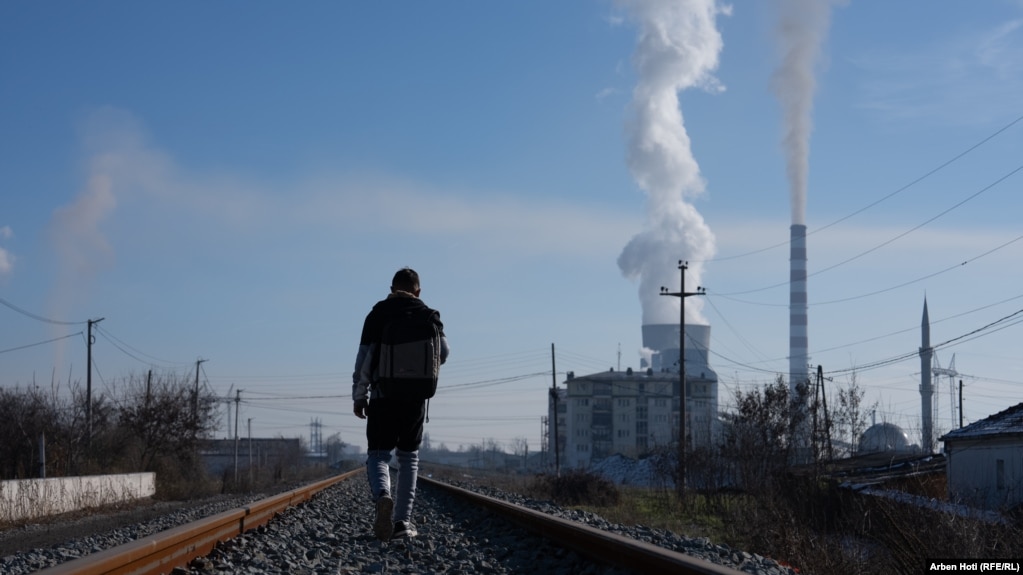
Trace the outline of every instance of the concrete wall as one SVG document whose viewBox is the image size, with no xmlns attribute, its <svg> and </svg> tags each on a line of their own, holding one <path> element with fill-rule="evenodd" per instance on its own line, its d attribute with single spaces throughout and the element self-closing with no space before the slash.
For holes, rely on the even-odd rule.
<svg viewBox="0 0 1023 575">
<path fill-rule="evenodd" d="M 946 458 L 948 486 L 950 498 L 986 509 L 1005 510 L 1023 503 L 1023 442 L 1018 438 L 1008 437 L 946 441 Z"/>
<path fill-rule="evenodd" d="M 15 521 L 35 518 L 151 497 L 155 492 L 155 473 L 125 474 L 59 478 L 13 480 L 0 482 L 0 521 Z"/>
</svg>

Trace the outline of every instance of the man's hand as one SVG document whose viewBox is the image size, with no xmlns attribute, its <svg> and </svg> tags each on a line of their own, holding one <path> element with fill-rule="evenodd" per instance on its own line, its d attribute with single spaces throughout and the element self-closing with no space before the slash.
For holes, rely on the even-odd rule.
<svg viewBox="0 0 1023 575">
<path fill-rule="evenodd" d="M 362 419 L 366 419 L 366 413 L 368 406 L 368 401 L 365 399 L 361 399 L 354 402 L 354 413 L 358 418 Z"/>
</svg>

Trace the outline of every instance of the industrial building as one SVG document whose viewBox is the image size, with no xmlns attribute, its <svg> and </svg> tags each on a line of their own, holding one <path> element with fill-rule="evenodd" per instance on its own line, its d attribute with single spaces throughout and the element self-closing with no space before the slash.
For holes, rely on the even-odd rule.
<svg viewBox="0 0 1023 575">
<path fill-rule="evenodd" d="M 559 455 L 561 466 L 585 468 L 613 454 L 637 457 L 656 449 L 676 445 L 680 435 L 680 422 L 679 324 L 653 324 L 643 326 L 643 344 L 646 351 L 640 370 L 609 371 L 580 376 L 569 372 L 564 383 L 565 389 L 551 395 L 549 417 L 557 423 L 549 438 L 552 453 L 554 436 L 560 437 Z M 718 433 L 718 379 L 708 362 L 710 326 L 686 324 L 685 329 L 685 427 L 689 448 L 710 445 Z"/>
</svg>

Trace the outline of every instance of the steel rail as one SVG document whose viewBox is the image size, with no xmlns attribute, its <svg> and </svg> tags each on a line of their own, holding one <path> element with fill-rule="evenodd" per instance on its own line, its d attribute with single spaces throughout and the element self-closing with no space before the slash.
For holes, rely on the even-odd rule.
<svg viewBox="0 0 1023 575">
<path fill-rule="evenodd" d="M 39 571 L 39 575 L 155 575 L 169 573 L 177 567 L 186 567 L 193 559 L 208 555 L 216 545 L 269 522 L 273 517 L 291 507 L 307 501 L 324 489 L 366 471 L 358 469 L 203 519 Z M 682 575 L 746 575 L 740 571 L 582 524 L 549 515 L 425 477 L 420 475 L 419 480 L 470 504 L 480 506 L 540 536 L 599 561 L 640 573 L 674 573 Z"/>
<path fill-rule="evenodd" d="M 584 524 L 549 515 L 425 477 L 420 476 L 419 480 L 453 495 L 488 509 L 533 532 L 589 557 L 639 573 L 672 573 L 680 575 L 748 575 L 741 571 L 716 564 L 640 541 L 594 528 Z"/>
<path fill-rule="evenodd" d="M 208 555 L 219 542 L 228 540 L 268 522 L 277 514 L 291 507 L 307 501 L 324 489 L 365 471 L 360 469 L 319 481 L 306 486 L 257 501 L 251 504 L 145 537 L 136 541 L 95 553 L 39 571 L 39 575 L 155 575 L 171 572 L 175 567 L 184 567 L 195 558 Z"/>
</svg>

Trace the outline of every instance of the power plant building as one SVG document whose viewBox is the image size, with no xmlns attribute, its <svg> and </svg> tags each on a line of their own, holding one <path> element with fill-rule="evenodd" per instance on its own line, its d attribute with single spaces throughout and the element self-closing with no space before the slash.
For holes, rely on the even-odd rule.
<svg viewBox="0 0 1023 575">
<path fill-rule="evenodd" d="M 678 364 L 679 325 L 665 324 L 643 325 L 643 342 L 650 359 L 644 358 L 641 370 L 609 371 L 582 376 L 568 372 L 564 394 L 559 394 L 558 401 L 564 403 L 564 418 L 558 417 L 562 467 L 585 468 L 613 454 L 638 457 L 657 449 L 677 445 L 679 437 L 680 379 Z M 710 445 L 717 433 L 718 378 L 708 363 L 710 326 L 686 324 L 685 369 L 686 391 L 686 432 L 689 448 Z"/>
</svg>

